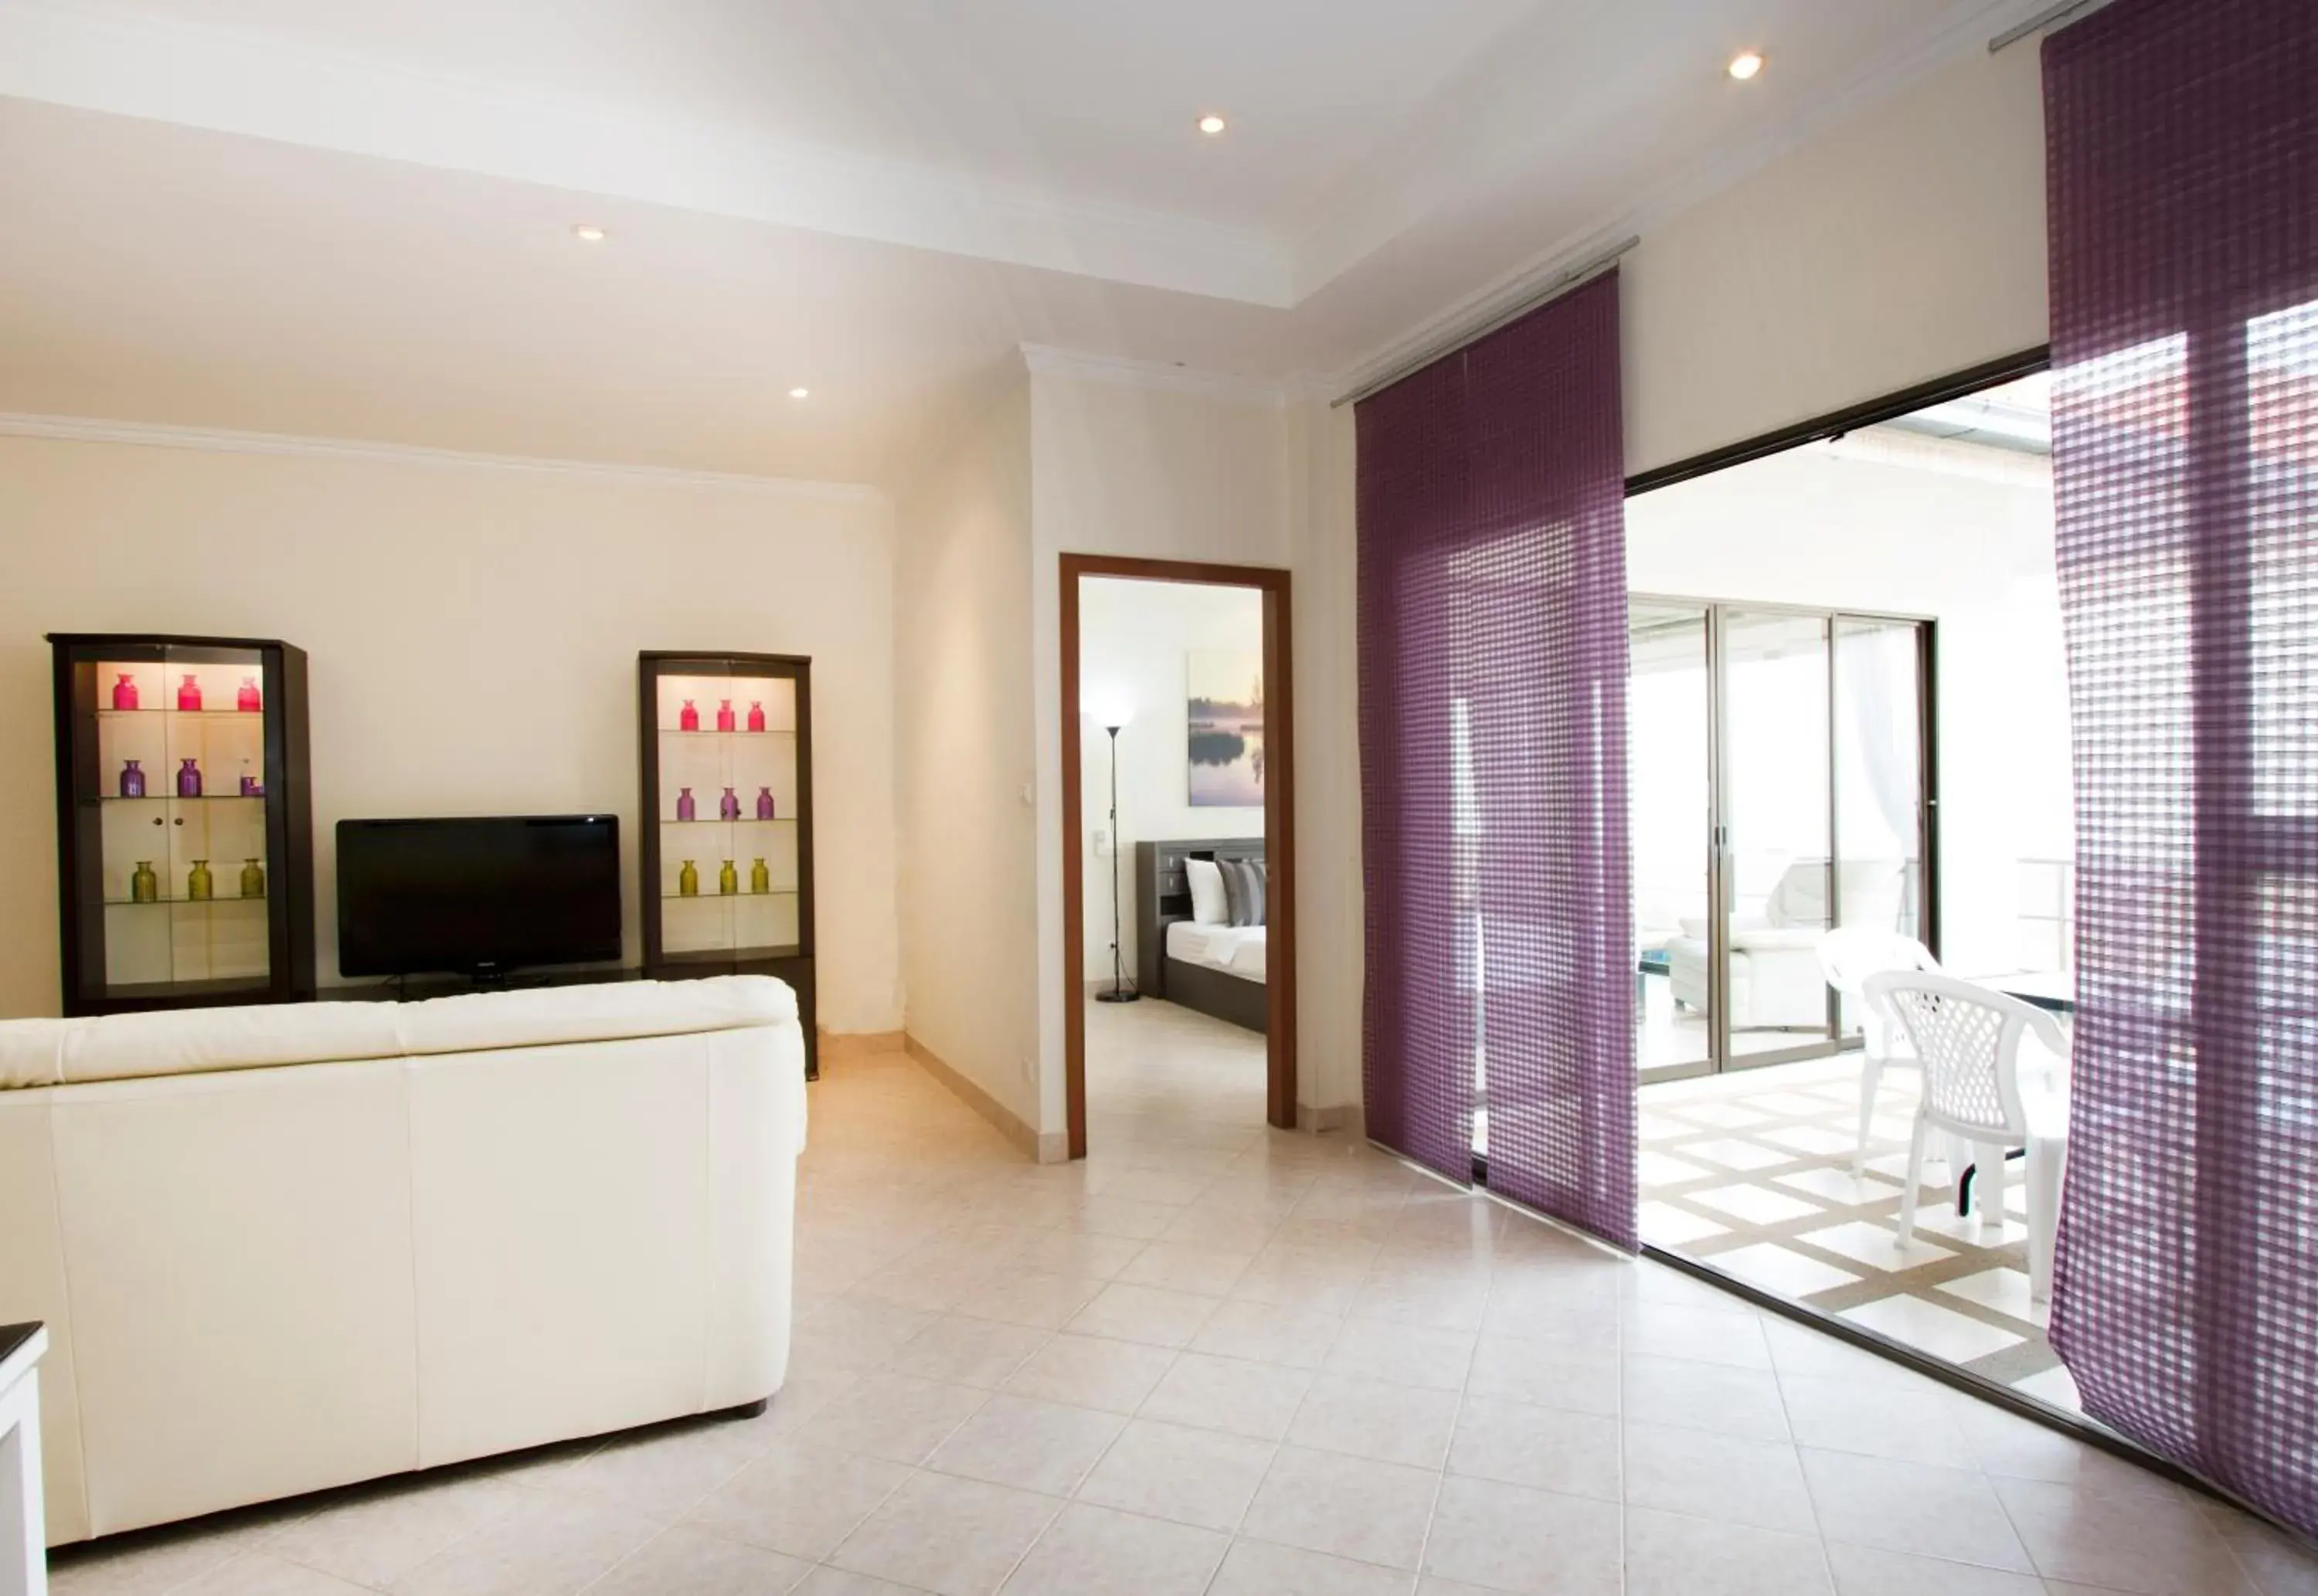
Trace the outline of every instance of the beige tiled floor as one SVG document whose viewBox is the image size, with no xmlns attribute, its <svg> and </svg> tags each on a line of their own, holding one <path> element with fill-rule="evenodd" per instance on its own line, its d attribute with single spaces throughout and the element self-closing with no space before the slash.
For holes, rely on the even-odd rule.
<svg viewBox="0 0 2318 1596">
<path fill-rule="evenodd" d="M 760 1420 L 696 1422 L 248 1512 L 59 1557 L 57 1591 L 209 1596 L 1421 1596 L 1623 1592 L 1628 1596 L 2311 1596 L 2318 1566 L 2250 1521 L 2138 1470 L 1650 1265 L 1621 1260 L 1412 1172 L 1357 1143 L 1262 1130 L 1261 1048 L 1198 1017 L 1147 1004 L 1093 1011 L 1092 1160 L 1034 1169 L 902 1055 L 837 1063 L 815 1091 L 800 1204 L 799 1313 L 790 1385 Z"/>
</svg>

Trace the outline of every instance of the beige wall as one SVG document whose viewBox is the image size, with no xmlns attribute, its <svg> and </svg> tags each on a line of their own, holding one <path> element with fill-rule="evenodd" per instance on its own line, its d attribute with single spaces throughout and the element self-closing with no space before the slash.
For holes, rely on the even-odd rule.
<svg viewBox="0 0 2318 1596">
<path fill-rule="evenodd" d="M 1361 1053 L 1365 951 L 1357 704 L 1353 411 L 1310 400 L 1290 411 L 1295 494 L 1294 540 L 1298 860 L 1298 1099 L 1306 1123 L 1361 1100 Z"/>
<path fill-rule="evenodd" d="M 1065 1125 L 1062 861 L 1059 556 L 1067 551 L 1272 566 L 1289 564 L 1294 489 L 1285 408 L 1270 397 L 1176 391 L 1092 378 L 1034 372 L 1030 386 L 1031 501 L 1030 639 L 1036 725 L 1038 1027 L 1042 1129 L 1057 1130 Z"/>
<path fill-rule="evenodd" d="M 1644 471 L 1820 416 L 2040 344 L 2047 338 L 2043 122 L 2037 51 L 2027 44 L 1992 57 L 1977 51 L 1814 139 L 1746 181 L 1646 234 L 1621 271 L 1628 471 Z"/>
<path fill-rule="evenodd" d="M 1029 389 L 1020 382 L 947 443 L 897 505 L 894 631 L 896 783 L 900 841 L 903 961 L 910 1034 L 1029 1126 L 1059 1131 L 1060 1116 L 1043 1125 L 1034 1070 L 1038 1053 L 1036 955 L 1030 597 L 1031 433 Z"/>
<path fill-rule="evenodd" d="M 333 828 L 341 817 L 614 810 L 622 819 L 628 955 L 639 957 L 635 654 L 647 647 L 800 652 L 813 657 L 821 1022 L 835 1031 L 890 1031 L 900 1023 L 893 811 L 892 512 L 869 492 L 329 453 L 283 455 L 0 436 L 0 1015 L 54 1014 L 59 1005 L 48 631 L 164 632 L 285 638 L 310 654 L 320 978 L 336 981 Z"/>
</svg>

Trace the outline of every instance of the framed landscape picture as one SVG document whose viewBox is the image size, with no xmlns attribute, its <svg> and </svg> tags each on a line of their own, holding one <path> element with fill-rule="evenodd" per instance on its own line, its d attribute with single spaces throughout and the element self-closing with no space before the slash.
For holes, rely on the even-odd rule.
<svg viewBox="0 0 2318 1596">
<path fill-rule="evenodd" d="M 1187 651 L 1188 791 L 1190 807 L 1262 807 L 1264 761 L 1262 662 L 1259 650 L 1198 650 Z"/>
</svg>

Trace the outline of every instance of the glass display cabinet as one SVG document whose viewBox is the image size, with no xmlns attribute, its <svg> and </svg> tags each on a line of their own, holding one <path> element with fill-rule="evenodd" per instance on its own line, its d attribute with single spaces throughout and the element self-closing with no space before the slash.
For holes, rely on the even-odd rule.
<svg viewBox="0 0 2318 1596">
<path fill-rule="evenodd" d="M 302 1000 L 315 991 L 313 883 L 305 654 L 283 641 L 133 635 L 53 634 L 64 1013 L 74 1016 L 154 1009 Z"/>
<path fill-rule="evenodd" d="M 646 978 L 672 979 L 726 973 L 767 973 L 786 981 L 796 992 L 810 1078 L 817 1078 L 811 792 L 810 660 L 796 656 L 645 652 L 639 662 L 642 810 L 642 897 Z"/>
</svg>

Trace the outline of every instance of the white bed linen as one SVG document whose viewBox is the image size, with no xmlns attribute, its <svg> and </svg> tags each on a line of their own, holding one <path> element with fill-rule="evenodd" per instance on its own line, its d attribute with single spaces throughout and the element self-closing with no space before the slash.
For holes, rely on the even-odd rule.
<svg viewBox="0 0 2318 1596">
<path fill-rule="evenodd" d="M 1262 982 L 1266 980 L 1267 928 L 1262 926 L 1236 928 L 1177 920 L 1167 927 L 1165 946 L 1167 956 L 1184 963 L 1203 965 L 1251 982 Z"/>
</svg>

